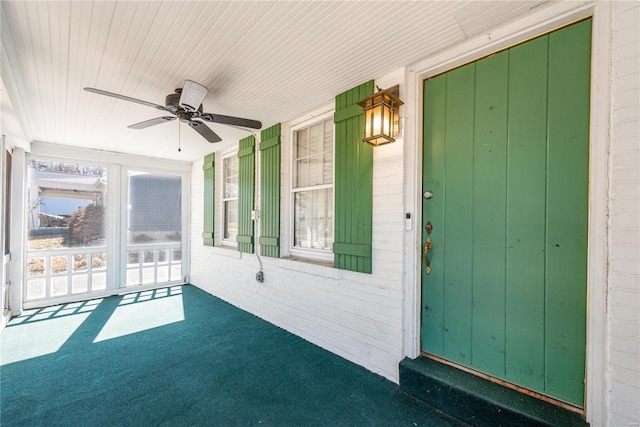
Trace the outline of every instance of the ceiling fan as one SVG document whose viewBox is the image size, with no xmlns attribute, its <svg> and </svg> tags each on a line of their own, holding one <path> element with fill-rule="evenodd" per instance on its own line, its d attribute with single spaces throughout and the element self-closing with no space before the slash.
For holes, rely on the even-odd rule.
<svg viewBox="0 0 640 427">
<path fill-rule="evenodd" d="M 207 88 L 191 80 L 185 80 L 183 88 L 175 89 L 175 93 L 166 96 L 164 106 L 95 88 L 85 87 L 85 91 L 91 92 L 141 104 L 171 113 L 174 116 L 162 116 L 127 126 L 133 129 L 143 129 L 155 125 L 178 119 L 182 122 L 186 123 L 209 142 L 213 143 L 221 141 L 221 138 L 204 123 L 196 118 L 209 122 L 256 129 L 261 129 L 262 125 L 260 121 L 253 120 L 237 117 L 207 113 L 203 112 L 202 102 L 208 92 Z"/>
</svg>

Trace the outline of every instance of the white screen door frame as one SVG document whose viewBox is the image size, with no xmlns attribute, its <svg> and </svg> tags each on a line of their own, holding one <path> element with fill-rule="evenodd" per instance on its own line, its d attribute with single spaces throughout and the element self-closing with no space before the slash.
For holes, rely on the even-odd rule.
<svg viewBox="0 0 640 427">
<path fill-rule="evenodd" d="M 42 143 L 33 143 L 32 151 L 26 158 L 27 163 L 32 159 L 92 165 L 100 165 L 106 168 L 108 179 L 105 208 L 105 245 L 102 249 L 106 255 L 106 287 L 98 291 L 27 300 L 26 295 L 27 272 L 23 271 L 22 290 L 23 300 L 21 308 L 27 309 L 71 302 L 80 300 L 154 288 L 170 284 L 184 283 L 184 278 L 188 276 L 189 232 L 190 172 L 191 165 L 189 162 L 147 158 L 148 157 L 102 152 L 92 150 L 65 147 L 63 153 L 57 145 Z M 154 280 L 150 283 L 143 283 L 132 286 L 127 286 L 126 276 L 127 272 L 127 218 L 128 196 L 128 175 L 129 171 L 135 171 L 181 178 L 181 224 L 182 228 L 180 240 L 172 246 L 179 246 L 181 254 L 179 266 L 173 265 L 173 276 L 167 281 Z M 162 248 L 156 247 L 153 268 L 166 267 L 163 255 L 158 256 Z M 28 181 L 26 166 L 24 180 Z M 27 259 L 26 245 L 23 256 Z M 154 274 L 154 278 L 158 277 L 162 279 L 162 275 Z M 25 225 L 24 235 L 26 240 L 27 230 Z M 23 200 L 25 207 L 28 201 Z"/>
</svg>

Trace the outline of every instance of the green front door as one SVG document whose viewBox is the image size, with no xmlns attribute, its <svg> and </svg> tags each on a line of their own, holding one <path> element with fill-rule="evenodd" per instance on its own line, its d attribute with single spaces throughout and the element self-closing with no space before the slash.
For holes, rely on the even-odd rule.
<svg viewBox="0 0 640 427">
<path fill-rule="evenodd" d="M 424 256 L 422 267 L 422 310 L 421 351 L 583 408 L 585 367 L 590 62 L 591 19 L 587 19 L 424 81 L 424 125 L 423 191 L 434 194 L 423 199 L 423 247 L 427 239 L 425 224 L 431 223 L 429 260 L 430 274 Z"/>
</svg>

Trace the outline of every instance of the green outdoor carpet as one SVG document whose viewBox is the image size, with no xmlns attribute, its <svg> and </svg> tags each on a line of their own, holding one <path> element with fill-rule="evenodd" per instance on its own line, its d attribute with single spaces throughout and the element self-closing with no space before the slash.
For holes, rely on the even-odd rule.
<svg viewBox="0 0 640 427">
<path fill-rule="evenodd" d="M 33 310 L 13 319 L 0 338 L 0 424 L 4 426 L 147 426 L 151 425 L 206 426 L 396 426 L 456 426 L 461 424 L 400 392 L 397 386 L 387 380 L 191 286 L 183 286 Z"/>
</svg>

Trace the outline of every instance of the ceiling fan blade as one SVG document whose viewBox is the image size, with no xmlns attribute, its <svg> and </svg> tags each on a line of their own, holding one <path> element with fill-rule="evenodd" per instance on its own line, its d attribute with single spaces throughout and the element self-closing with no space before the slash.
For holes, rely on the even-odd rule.
<svg viewBox="0 0 640 427">
<path fill-rule="evenodd" d="M 206 121 L 224 124 L 244 127 L 256 129 L 261 129 L 263 124 L 259 121 L 237 117 L 229 116 L 208 113 L 204 113 L 199 117 Z"/>
<path fill-rule="evenodd" d="M 137 129 L 142 129 L 155 125 L 169 121 L 175 120 L 176 118 L 177 117 L 167 116 L 162 116 L 164 117 L 160 117 L 148 120 L 134 124 L 128 126 L 128 128 Z"/>
<path fill-rule="evenodd" d="M 90 92 L 103 95 L 108 96 L 127 101 L 134 102 L 139 104 L 144 105 L 161 110 L 169 111 L 163 106 L 146 101 L 118 94 L 110 92 L 95 88 L 85 87 L 84 90 Z"/>
<path fill-rule="evenodd" d="M 185 80 L 185 82 L 181 92 L 179 103 L 185 110 L 194 112 L 198 110 L 208 92 L 207 88 L 193 81 L 189 80 Z"/>
<path fill-rule="evenodd" d="M 209 142 L 212 143 L 220 142 L 222 139 L 214 132 L 207 126 L 202 122 L 195 120 L 191 120 L 188 124 Z"/>
</svg>

